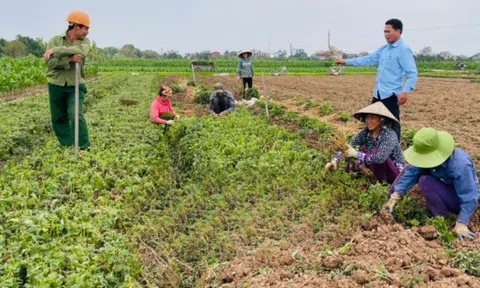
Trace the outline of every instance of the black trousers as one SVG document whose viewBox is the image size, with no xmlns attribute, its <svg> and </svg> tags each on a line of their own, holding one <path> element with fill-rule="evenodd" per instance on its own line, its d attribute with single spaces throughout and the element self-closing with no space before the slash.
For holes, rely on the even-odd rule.
<svg viewBox="0 0 480 288">
<path fill-rule="evenodd" d="M 222 96 L 220 97 L 216 97 L 213 99 L 212 100 L 211 105 L 211 109 L 217 114 L 218 114 L 230 108 L 229 101 L 227 97 L 226 96 Z"/>
<path fill-rule="evenodd" d="M 377 94 L 378 98 L 373 98 L 371 104 L 372 102 L 372 104 L 376 102 L 381 101 L 392 114 L 396 117 L 399 122 L 399 123 L 392 121 L 391 124 L 392 129 L 396 132 L 399 142 L 401 141 L 401 132 L 400 117 L 400 113 L 398 101 L 398 97 L 394 94 L 391 96 L 387 98 L 381 100 L 379 99 L 380 97 L 378 93 Z"/>
<path fill-rule="evenodd" d="M 251 78 L 242 78 L 243 82 L 243 85 L 244 89 L 247 83 L 248 87 L 248 88 L 252 88 L 253 86 L 253 78 L 249 77 Z"/>
</svg>

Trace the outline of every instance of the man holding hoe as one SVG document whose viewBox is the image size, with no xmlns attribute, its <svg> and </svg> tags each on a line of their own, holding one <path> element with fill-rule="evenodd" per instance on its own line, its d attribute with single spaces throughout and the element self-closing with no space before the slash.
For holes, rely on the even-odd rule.
<svg viewBox="0 0 480 288">
<path fill-rule="evenodd" d="M 68 26 L 67 31 L 50 39 L 47 45 L 47 49 L 43 56 L 48 66 L 47 76 L 50 106 L 53 130 L 61 145 L 66 147 L 74 145 L 74 119 L 75 97 L 75 64 L 79 62 L 81 72 L 79 84 L 79 146 L 80 150 L 89 150 L 90 144 L 86 121 L 83 114 L 83 109 L 84 97 L 87 92 L 87 88 L 85 84 L 83 67 L 85 57 L 88 55 L 90 47 L 90 41 L 87 37 L 90 26 L 90 20 L 88 15 L 80 11 L 73 11 L 67 16 Z"/>
</svg>

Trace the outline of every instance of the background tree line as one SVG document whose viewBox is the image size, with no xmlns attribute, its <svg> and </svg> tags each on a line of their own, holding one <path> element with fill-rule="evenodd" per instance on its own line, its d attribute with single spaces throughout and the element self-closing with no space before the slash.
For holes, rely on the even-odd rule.
<svg viewBox="0 0 480 288">
<path fill-rule="evenodd" d="M 204 60 L 217 59 L 237 59 L 239 51 L 225 51 L 222 53 L 214 51 L 204 51 L 182 55 L 176 51 L 168 51 L 161 53 L 151 49 L 143 50 L 137 48 L 132 44 L 127 44 L 120 48 L 114 47 L 109 47 L 99 48 L 94 41 L 91 48 L 91 60 L 97 60 L 120 59 L 124 58 L 159 59 L 185 59 L 183 58 Z M 17 35 L 15 39 L 10 41 L 0 37 L 0 57 L 9 57 L 16 58 L 26 56 L 30 54 L 40 58 L 45 51 L 47 43 L 41 38 L 34 39 L 27 36 Z M 331 60 L 330 52 L 323 51 L 319 51 L 309 55 L 302 49 L 298 49 L 293 53 L 288 54 L 286 50 L 279 50 L 271 54 L 256 50 L 255 57 L 261 59 L 279 59 L 283 60 L 287 59 L 298 60 Z M 444 51 L 439 53 L 434 53 L 431 47 L 429 46 L 423 48 L 415 54 L 416 61 L 459 61 L 480 60 L 480 53 L 471 56 L 461 55 L 454 55 L 448 51 Z M 366 51 L 364 54 L 353 54 L 342 53 L 342 57 L 346 59 L 365 55 Z M 322 54 L 328 56 L 322 58 Z"/>
</svg>

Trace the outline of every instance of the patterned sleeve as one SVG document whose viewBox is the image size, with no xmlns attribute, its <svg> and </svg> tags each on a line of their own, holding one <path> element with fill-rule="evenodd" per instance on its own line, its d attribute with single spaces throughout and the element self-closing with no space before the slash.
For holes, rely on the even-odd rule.
<svg viewBox="0 0 480 288">
<path fill-rule="evenodd" d="M 392 133 L 385 133 L 380 136 L 379 143 L 377 149 L 377 153 L 375 154 L 359 153 L 359 157 L 357 159 L 358 164 L 364 163 L 368 165 L 371 164 L 380 164 L 385 162 L 391 154 L 394 149 L 396 144 L 397 144 L 397 140 L 396 136 Z"/>
<path fill-rule="evenodd" d="M 368 131 L 368 129 L 364 129 L 361 131 L 356 135 L 354 137 L 351 141 L 350 145 L 353 146 L 361 146 L 366 144 L 366 138 Z"/>
<path fill-rule="evenodd" d="M 364 129 L 357 134 L 354 137 L 351 141 L 350 145 L 353 146 L 359 146 L 364 145 L 366 141 L 367 129 Z M 340 152 L 338 152 L 332 159 L 331 161 L 336 161 L 337 163 L 341 161 L 344 158 L 342 153 Z"/>
</svg>

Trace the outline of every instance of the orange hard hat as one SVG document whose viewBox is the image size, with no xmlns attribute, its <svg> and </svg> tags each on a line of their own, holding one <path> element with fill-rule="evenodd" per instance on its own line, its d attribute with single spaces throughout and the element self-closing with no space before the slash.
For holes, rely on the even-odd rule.
<svg viewBox="0 0 480 288">
<path fill-rule="evenodd" d="M 89 28 L 90 26 L 90 20 L 89 16 L 85 13 L 81 11 L 73 11 L 68 15 L 67 20 L 70 23 L 80 24 Z"/>
</svg>

